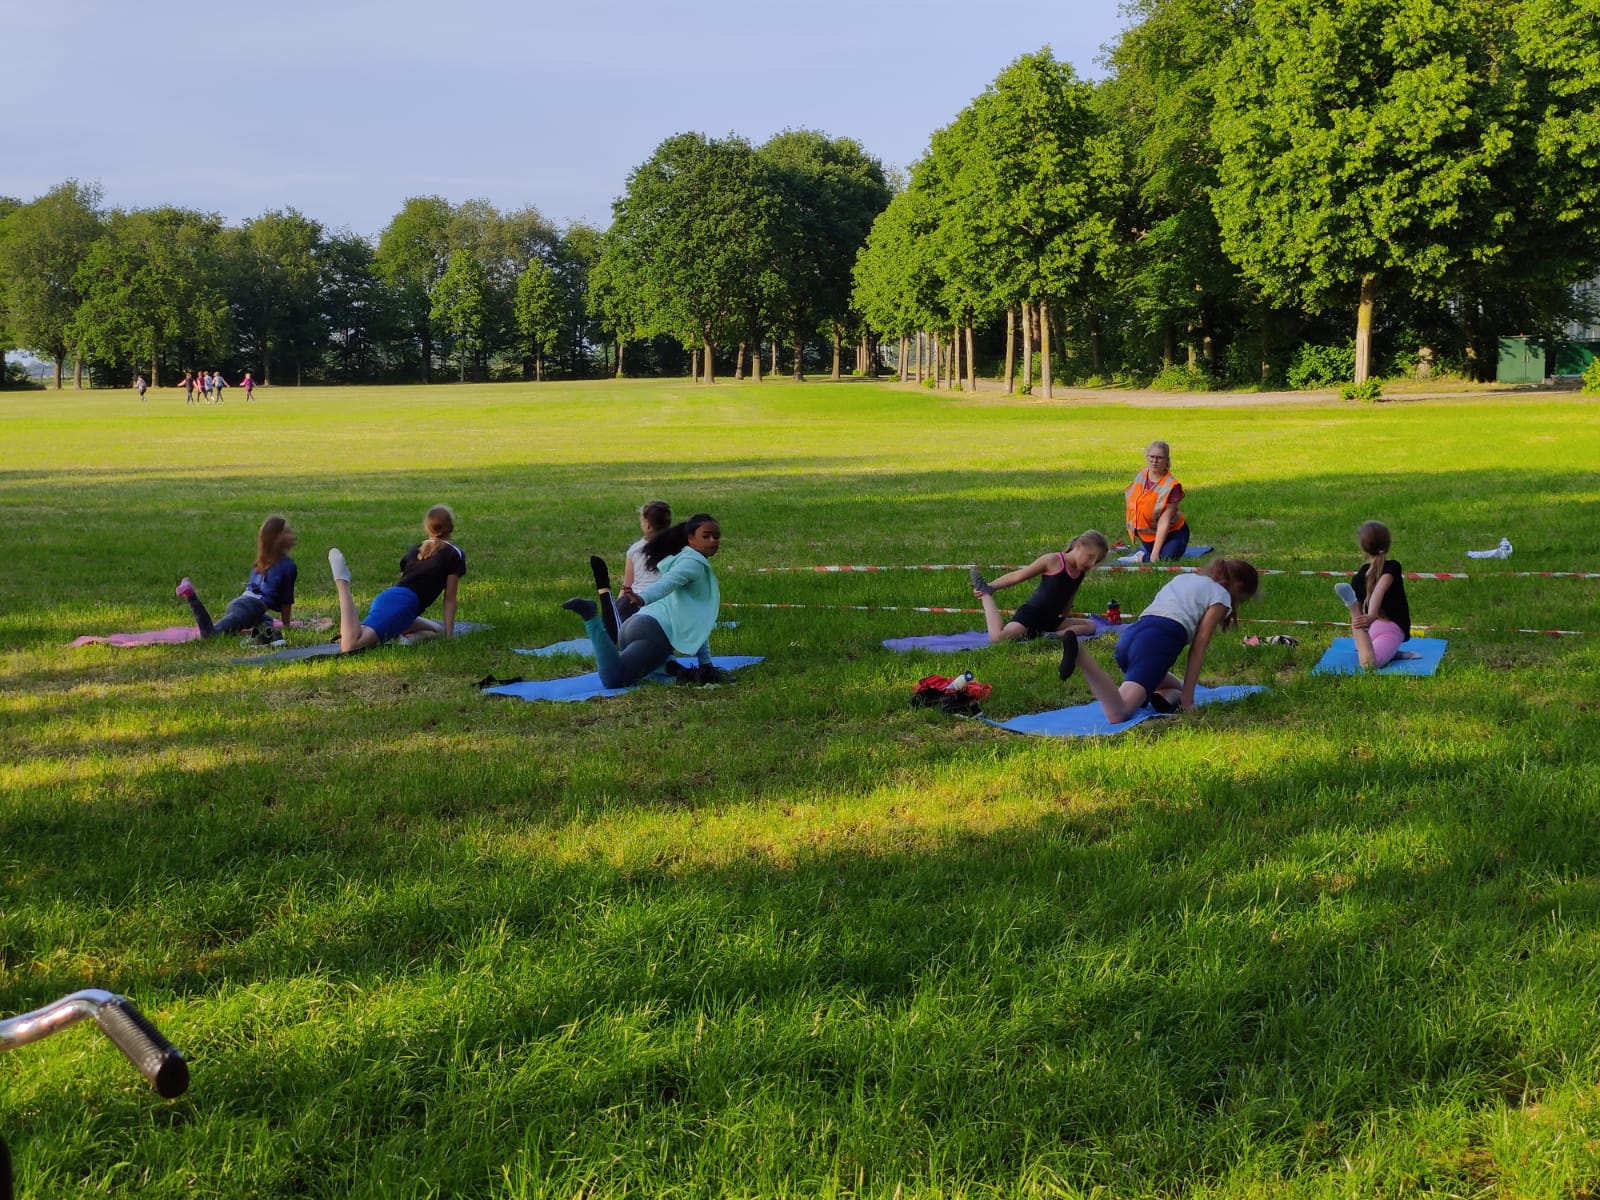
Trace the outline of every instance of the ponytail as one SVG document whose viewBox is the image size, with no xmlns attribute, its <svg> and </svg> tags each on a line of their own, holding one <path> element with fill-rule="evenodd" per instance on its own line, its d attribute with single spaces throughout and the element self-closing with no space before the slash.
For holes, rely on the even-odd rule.
<svg viewBox="0 0 1600 1200">
<path fill-rule="evenodd" d="M 716 518 L 704 513 L 699 513 L 650 537 L 643 550 L 644 560 L 653 569 L 657 568 L 662 560 L 680 552 L 687 546 L 690 534 L 701 525 L 714 522 Z"/>
<path fill-rule="evenodd" d="M 1392 537 L 1389 529 L 1383 522 L 1367 521 L 1357 529 L 1358 543 L 1366 559 L 1367 573 L 1363 594 L 1359 597 L 1363 611 L 1386 566 L 1386 555 L 1392 545 Z"/>
<path fill-rule="evenodd" d="M 427 512 L 424 524 L 428 537 L 418 548 L 417 554 L 418 560 L 426 560 L 439 551 L 443 546 L 450 545 L 448 539 L 454 530 L 454 519 L 453 512 L 448 506 L 436 505 Z"/>
<path fill-rule="evenodd" d="M 1207 576 L 1226 589 L 1235 600 L 1253 598 L 1259 590 L 1259 572 L 1249 561 L 1235 559 L 1222 559 L 1213 563 L 1207 571 Z M 1235 624 L 1237 603 L 1230 607 L 1222 625 L 1224 629 L 1228 628 Z"/>
<path fill-rule="evenodd" d="M 254 570 L 263 573 L 280 561 L 283 556 L 281 544 L 282 536 L 289 526 L 287 520 L 281 516 L 271 515 L 263 522 L 258 532 L 257 549 Z"/>
</svg>

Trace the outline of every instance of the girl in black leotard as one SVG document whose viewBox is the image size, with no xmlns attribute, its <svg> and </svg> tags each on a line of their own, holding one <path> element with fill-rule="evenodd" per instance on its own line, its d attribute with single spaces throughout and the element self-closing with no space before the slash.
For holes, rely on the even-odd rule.
<svg viewBox="0 0 1600 1200">
<path fill-rule="evenodd" d="M 1085 574 L 1096 567 L 1110 552 L 1106 538 L 1099 531 L 1089 530 L 1071 540 L 1066 550 L 1044 554 L 1027 566 L 1007 573 L 992 582 L 985 581 L 976 566 L 970 571 L 973 591 L 983 604 L 990 644 L 1067 632 L 1091 634 L 1096 630 L 1092 622 L 1070 616 L 1072 602 Z M 1009 621 L 1003 619 L 992 593 L 1038 577 L 1040 581 L 1033 593 L 1012 615 Z"/>
</svg>

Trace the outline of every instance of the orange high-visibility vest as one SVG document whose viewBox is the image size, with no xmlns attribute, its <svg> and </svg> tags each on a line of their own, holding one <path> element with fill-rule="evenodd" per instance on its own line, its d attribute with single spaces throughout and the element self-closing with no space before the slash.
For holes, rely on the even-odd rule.
<svg viewBox="0 0 1600 1200">
<path fill-rule="evenodd" d="M 1179 482 L 1169 471 L 1158 483 L 1150 483 L 1147 470 L 1142 470 L 1125 492 L 1126 526 L 1130 536 L 1138 541 L 1153 541 L 1160 515 L 1175 487 L 1182 491 Z M 1186 521 L 1180 508 L 1169 526 L 1169 533 L 1185 527 Z"/>
</svg>

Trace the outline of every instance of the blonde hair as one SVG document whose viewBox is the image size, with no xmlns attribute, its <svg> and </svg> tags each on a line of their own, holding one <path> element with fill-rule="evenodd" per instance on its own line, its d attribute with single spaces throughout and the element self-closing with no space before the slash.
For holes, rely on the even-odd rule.
<svg viewBox="0 0 1600 1200">
<path fill-rule="evenodd" d="M 1089 529 L 1072 539 L 1067 548 L 1069 551 L 1081 544 L 1089 546 L 1097 550 L 1100 558 L 1104 559 L 1109 553 L 1109 543 L 1105 535 L 1094 529 Z"/>
<path fill-rule="evenodd" d="M 448 506 L 436 505 L 429 510 L 425 517 L 424 526 L 429 538 L 418 548 L 418 560 L 426 560 L 439 550 L 441 546 L 450 544 L 448 539 L 454 530 L 454 514 Z"/>
</svg>

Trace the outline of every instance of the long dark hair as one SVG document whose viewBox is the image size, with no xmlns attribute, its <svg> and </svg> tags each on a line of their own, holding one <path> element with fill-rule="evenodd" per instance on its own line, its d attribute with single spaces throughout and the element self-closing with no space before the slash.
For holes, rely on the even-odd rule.
<svg viewBox="0 0 1600 1200">
<path fill-rule="evenodd" d="M 254 570 L 261 572 L 267 571 L 285 556 L 281 543 L 285 532 L 288 528 L 288 521 L 280 515 L 272 515 L 265 519 L 258 532 L 257 549 Z"/>
<path fill-rule="evenodd" d="M 1206 573 L 1212 579 L 1233 594 L 1236 588 L 1244 594 L 1243 598 L 1255 597 L 1259 589 L 1259 571 L 1247 560 L 1222 559 L 1213 562 Z M 1236 605 L 1230 607 L 1222 623 L 1224 629 L 1231 627 L 1236 622 Z"/>
<path fill-rule="evenodd" d="M 652 536 L 646 543 L 643 553 L 646 562 L 652 568 L 656 568 L 663 559 L 680 552 L 687 546 L 690 534 L 700 526 L 709 523 L 717 523 L 715 518 L 708 514 L 699 513 Z"/>
</svg>

